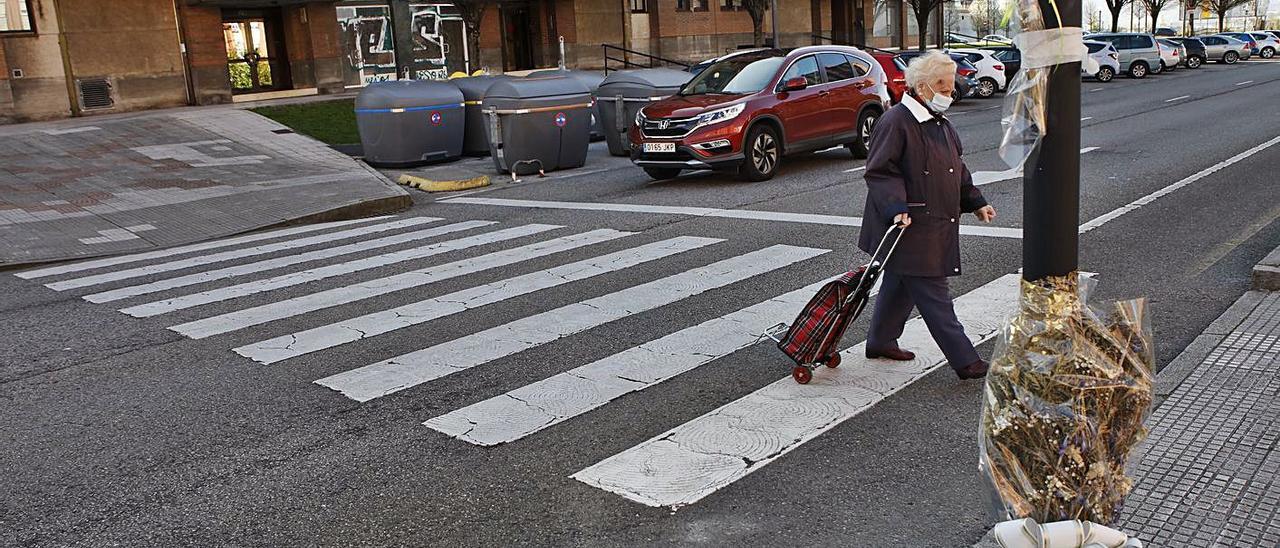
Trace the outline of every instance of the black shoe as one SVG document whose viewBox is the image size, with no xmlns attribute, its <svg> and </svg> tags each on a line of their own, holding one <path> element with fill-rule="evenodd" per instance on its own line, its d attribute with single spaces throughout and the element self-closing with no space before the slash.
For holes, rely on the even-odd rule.
<svg viewBox="0 0 1280 548">
<path fill-rule="evenodd" d="M 964 367 L 955 370 L 958 377 L 963 380 L 978 379 L 986 376 L 989 369 L 989 364 L 985 361 L 980 359 Z"/>
<path fill-rule="evenodd" d="M 903 350 L 899 348 L 883 349 L 873 349 L 868 347 L 865 352 L 867 359 L 886 359 L 900 361 L 909 361 L 915 359 L 915 354 L 909 351 Z"/>
</svg>

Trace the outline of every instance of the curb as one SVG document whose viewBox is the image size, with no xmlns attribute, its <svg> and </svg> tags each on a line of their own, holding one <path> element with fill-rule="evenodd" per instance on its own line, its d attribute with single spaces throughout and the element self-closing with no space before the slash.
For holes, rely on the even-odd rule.
<svg viewBox="0 0 1280 548">
<path fill-rule="evenodd" d="M 491 182 L 489 176 L 483 175 L 466 179 L 437 181 L 403 173 L 397 180 L 399 184 L 428 192 L 449 192 L 466 190 L 488 186 Z"/>
<path fill-rule="evenodd" d="M 1253 290 L 1260 291 L 1280 291 L 1280 247 L 1277 247 L 1260 262 L 1253 267 L 1251 278 L 1251 286 Z"/>
</svg>

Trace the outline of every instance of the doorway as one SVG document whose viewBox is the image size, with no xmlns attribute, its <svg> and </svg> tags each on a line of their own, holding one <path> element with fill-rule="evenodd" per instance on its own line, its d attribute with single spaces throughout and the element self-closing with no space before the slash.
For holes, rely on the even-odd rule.
<svg viewBox="0 0 1280 548">
<path fill-rule="evenodd" d="M 538 21 L 533 15 L 533 11 L 528 3 L 501 4 L 500 9 L 504 32 L 502 36 L 504 70 L 509 71 L 524 70 L 537 68 L 535 62 L 536 52 Z"/>
<path fill-rule="evenodd" d="M 291 84 L 281 28 L 280 10 L 223 10 L 224 41 L 226 46 L 228 68 L 232 93 L 237 94 L 289 89 Z"/>
</svg>

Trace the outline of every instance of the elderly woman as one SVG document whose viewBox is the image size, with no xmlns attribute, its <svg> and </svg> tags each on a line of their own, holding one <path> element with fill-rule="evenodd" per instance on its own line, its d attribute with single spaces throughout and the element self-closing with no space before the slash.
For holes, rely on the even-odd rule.
<svg viewBox="0 0 1280 548">
<path fill-rule="evenodd" d="M 959 135 L 943 113 L 951 104 L 954 91 L 955 62 L 948 56 L 935 50 L 912 60 L 905 72 L 908 89 L 901 101 L 879 120 L 871 137 L 865 180 L 869 189 L 859 246 L 870 254 L 894 223 L 905 227 L 895 253 L 885 266 L 866 344 L 866 357 L 896 360 L 913 360 L 915 355 L 897 345 L 913 306 L 918 308 L 931 334 L 960 379 L 984 378 L 989 365 L 980 358 L 955 315 L 946 277 L 960 275 L 959 220 L 962 213 L 972 212 L 985 223 L 995 218 L 995 212 L 975 186 L 963 161 Z"/>
</svg>

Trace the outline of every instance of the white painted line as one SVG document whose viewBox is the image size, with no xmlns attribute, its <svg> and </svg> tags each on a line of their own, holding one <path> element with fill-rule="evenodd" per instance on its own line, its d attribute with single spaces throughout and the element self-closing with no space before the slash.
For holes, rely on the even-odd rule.
<svg viewBox="0 0 1280 548">
<path fill-rule="evenodd" d="M 562 237 L 475 257 L 346 286 L 331 289 L 177 325 L 169 329 L 195 339 L 200 339 L 245 328 L 398 291 L 425 286 L 440 281 L 517 263 L 627 236 L 634 233 L 605 229 Z M 312 274 L 318 278 L 345 273 L 340 265 L 336 271 L 323 271 Z M 487 234 L 497 239 L 506 230 Z M 364 265 L 349 265 L 352 271 L 361 270 Z M 472 240 L 477 246 L 482 242 Z"/>
<path fill-rule="evenodd" d="M 1233 164 L 1252 156 L 1280 142 L 1280 135 L 1265 142 L 1174 183 L 1085 223 L 1079 227 L 1079 233 L 1083 234 L 1123 215 L 1153 202 L 1159 198 L 1195 182 Z"/>
<path fill-rule="evenodd" d="M 798 385 L 789 375 L 748 395 L 580 471 L 572 478 L 649 506 L 675 506 L 691 504 L 753 472 L 856 415 L 946 363 L 920 317 L 909 322 L 900 341 L 903 347 L 913 349 L 918 357 L 910 363 L 866 359 L 863 355 L 865 342 L 842 352 L 842 365 L 836 369 L 819 368 L 810 384 Z M 978 343 L 994 337 L 1017 305 L 1019 274 L 1007 274 L 955 300 L 955 309 L 971 340 Z M 779 370 L 787 362 L 779 355 Z"/>
<path fill-rule="evenodd" d="M 338 276 L 470 248 L 523 237 L 563 227 L 556 225 L 532 224 L 470 236 L 341 263 L 309 269 L 301 272 L 285 274 L 273 277 L 142 304 L 122 309 L 123 313 L 136 317 L 149 317 L 170 312 L 304 284 Z M 486 221 L 469 221 L 458 225 L 474 223 L 476 227 L 493 223 Z"/>
<path fill-rule="evenodd" d="M 980 186 L 1012 179 L 1021 178 L 1023 175 L 1023 171 L 1020 167 L 997 171 L 981 171 L 971 172 L 974 186 Z M 1083 147 L 1079 153 L 1084 154 L 1099 149 L 1099 147 Z"/>
<path fill-rule="evenodd" d="M 866 169 L 865 165 L 861 166 L 860 166 L 853 168 L 844 170 L 844 173 L 852 173 L 861 171 Z"/>
<path fill-rule="evenodd" d="M 1094 88 L 1088 91 L 1094 92 L 1101 91 L 1102 91 L 1106 88 L 1103 87 L 1098 87 L 1100 88 Z"/>
<path fill-rule="evenodd" d="M 304 247 L 411 227 L 422 223 L 415 218 L 407 218 L 394 221 L 335 232 L 207 255 L 203 255 L 162 263 L 93 275 L 45 284 L 48 288 L 60 291 L 96 285 L 233 260 Z"/>
<path fill-rule="evenodd" d="M 638 265 L 723 241 L 719 239 L 683 236 L 644 245 L 610 254 L 462 290 L 443 296 L 432 298 L 248 345 L 233 349 L 236 353 L 264 364 L 269 364 L 387 333 L 508 299 Z"/>
<path fill-rule="evenodd" d="M 647 283 L 531 316 L 441 344 L 321 379 L 315 382 L 338 391 L 350 398 L 363 402 L 403 390 L 636 314 L 661 307 L 695 295 L 824 254 L 830 250 L 781 245 L 776 245 Z"/>
<path fill-rule="evenodd" d="M 275 230 L 196 244 L 127 255 L 116 256 L 17 272 L 15 276 L 25 279 L 29 279 L 89 270 L 194 252 L 228 247 L 245 243 L 289 236 L 355 224 L 387 219 L 392 216 L 375 217 L 325 223 Z"/>
<path fill-rule="evenodd" d="M 1183 95 L 1185 96 L 1181 96 L 1165 100 L 1164 103 L 1169 103 L 1189 98 L 1191 96 L 1187 95 Z"/>
<path fill-rule="evenodd" d="M 602 406 L 623 395 L 642 390 L 759 342 L 763 333 L 780 319 L 791 320 L 827 280 L 811 285 L 679 331 L 574 369 L 428 420 L 426 426 L 469 443 L 486 446 L 509 443 Z"/>
<path fill-rule="evenodd" d="M 1239 82 L 1234 85 L 1236 86 L 1240 86 L 1249 84 L 1255 82 L 1252 80 L 1246 80 L 1248 81 Z"/>
<path fill-rule="evenodd" d="M 1082 123 L 1083 121 L 1087 121 L 1093 119 L 1093 117 L 1092 116 L 1088 116 L 1086 117 L 1082 117 L 1081 119 Z"/>
<path fill-rule="evenodd" d="M 531 208 L 624 212 L 744 219 L 857 227 L 863 220 L 859 217 L 748 210 L 736 210 L 683 206 L 670 206 L 635 204 L 551 201 L 486 198 L 450 198 L 439 201 L 445 203 Z M 962 235 L 985 236 L 1007 238 L 1021 238 L 1021 230 L 1009 228 L 962 225 L 960 231 Z"/>
<path fill-rule="evenodd" d="M 149 283 L 124 287 L 84 296 L 85 300 L 96 303 L 110 302 L 176 288 L 184 287 L 282 268 L 289 266 L 347 255 L 429 238 L 464 230 L 495 224 L 493 221 L 466 221 L 448 225 L 406 232 L 372 240 L 356 242 L 331 248 L 325 248 L 295 255 L 291 255 L 155 281 Z M 423 218 L 430 222 L 442 220 L 438 218 Z"/>
</svg>

